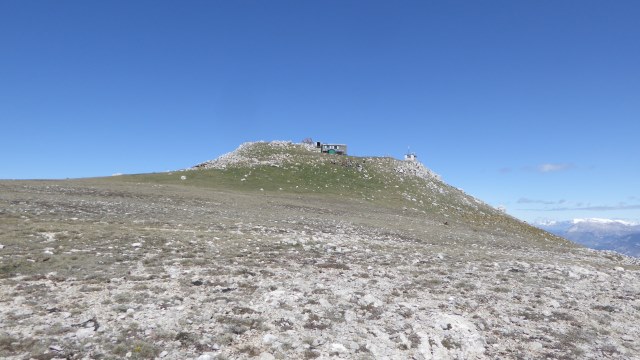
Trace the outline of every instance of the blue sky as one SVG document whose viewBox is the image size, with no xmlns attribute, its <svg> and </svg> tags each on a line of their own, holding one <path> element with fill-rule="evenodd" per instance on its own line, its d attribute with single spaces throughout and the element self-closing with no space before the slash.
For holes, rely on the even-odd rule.
<svg viewBox="0 0 640 360">
<path fill-rule="evenodd" d="M 640 221 L 639 153 L 640 113 L 640 1 L 101 1 L 0 1 L 0 178 L 60 178 L 160 171 L 184 168 L 230 151 L 244 141 L 312 139 L 348 143 L 351 154 L 402 156 L 408 146 L 444 180 L 493 205 L 504 205 L 509 213 L 527 221 L 595 217 Z"/>
</svg>

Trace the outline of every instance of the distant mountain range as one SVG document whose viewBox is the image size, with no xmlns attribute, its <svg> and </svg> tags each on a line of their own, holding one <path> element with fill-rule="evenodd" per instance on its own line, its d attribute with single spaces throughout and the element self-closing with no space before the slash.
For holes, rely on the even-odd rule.
<svg viewBox="0 0 640 360">
<path fill-rule="evenodd" d="M 540 228 L 567 239 L 591 248 L 601 250 L 613 250 L 631 256 L 640 257 L 640 224 L 620 220 L 602 219 L 575 219 L 567 221 L 555 221 L 543 222 L 535 225 Z"/>
</svg>

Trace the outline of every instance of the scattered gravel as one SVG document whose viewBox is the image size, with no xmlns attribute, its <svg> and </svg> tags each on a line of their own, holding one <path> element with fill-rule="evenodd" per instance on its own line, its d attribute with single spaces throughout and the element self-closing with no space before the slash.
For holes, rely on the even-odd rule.
<svg viewBox="0 0 640 360">
<path fill-rule="evenodd" d="M 126 182 L 126 176 L 107 179 L 55 181 L 0 181 L 0 355 L 4 359 L 101 358 L 160 359 L 545 359 L 640 359 L 640 266 L 638 260 L 613 253 L 585 249 L 523 225 L 519 229 L 508 219 L 485 224 L 459 218 L 456 212 L 427 214 L 355 199 L 277 192 L 252 192 L 187 186 L 188 180 L 166 185 Z M 403 171 L 434 179 L 417 165 L 402 165 Z M 238 164 L 231 155 L 212 166 Z M 459 193 L 433 181 L 452 197 Z M 465 197 L 471 206 L 482 206 Z"/>
</svg>

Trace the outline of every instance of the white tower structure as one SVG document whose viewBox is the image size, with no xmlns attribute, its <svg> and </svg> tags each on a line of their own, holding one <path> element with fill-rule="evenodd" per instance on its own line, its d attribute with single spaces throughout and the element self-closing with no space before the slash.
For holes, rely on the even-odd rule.
<svg viewBox="0 0 640 360">
<path fill-rule="evenodd" d="M 408 147 L 408 150 L 404 157 L 404 160 L 407 161 L 417 161 L 417 155 L 414 153 L 410 151 L 410 147 Z"/>
</svg>

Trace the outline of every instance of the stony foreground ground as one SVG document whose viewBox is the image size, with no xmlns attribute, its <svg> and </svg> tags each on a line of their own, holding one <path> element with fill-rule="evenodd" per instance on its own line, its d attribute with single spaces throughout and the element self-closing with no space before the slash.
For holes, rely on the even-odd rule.
<svg viewBox="0 0 640 360">
<path fill-rule="evenodd" d="M 0 357 L 8 359 L 96 358 L 165 359 L 316 359 L 640 359 L 640 266 L 631 258 L 576 247 L 552 237 L 532 239 L 500 229 L 500 224 L 469 225 L 406 211 L 376 207 L 364 201 L 258 192 L 253 193 L 196 189 L 187 186 L 138 184 L 106 180 L 46 182 L 0 182 Z"/>
</svg>

